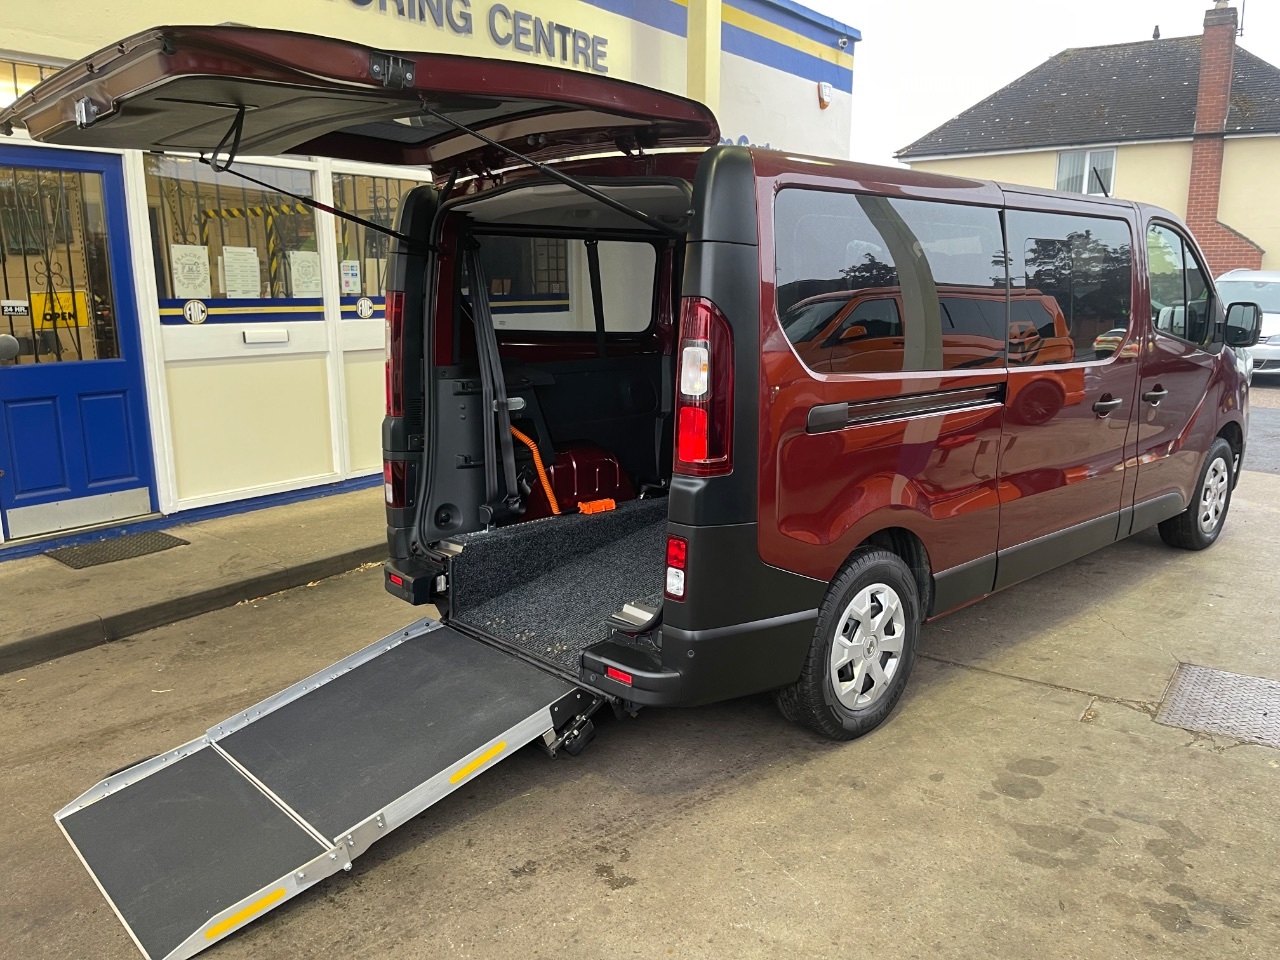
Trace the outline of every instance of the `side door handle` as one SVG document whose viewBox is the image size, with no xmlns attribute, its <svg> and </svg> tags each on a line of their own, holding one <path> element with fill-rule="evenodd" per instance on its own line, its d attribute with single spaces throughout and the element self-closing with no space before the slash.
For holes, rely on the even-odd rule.
<svg viewBox="0 0 1280 960">
<path fill-rule="evenodd" d="M 1105 417 L 1111 412 L 1120 407 L 1123 403 L 1123 398 L 1116 398 L 1109 395 L 1105 395 L 1093 404 L 1092 409 L 1101 417 Z"/>
<path fill-rule="evenodd" d="M 1168 390 L 1157 384 L 1156 388 L 1143 394 L 1143 400 L 1157 406 L 1162 400 L 1168 396 Z"/>
</svg>

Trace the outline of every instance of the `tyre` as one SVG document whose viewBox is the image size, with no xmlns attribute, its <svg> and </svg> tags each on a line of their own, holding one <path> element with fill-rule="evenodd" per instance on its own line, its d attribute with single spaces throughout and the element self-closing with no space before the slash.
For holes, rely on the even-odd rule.
<svg viewBox="0 0 1280 960">
<path fill-rule="evenodd" d="M 1180 549 L 1203 550 L 1216 541 L 1226 520 L 1232 493 L 1235 457 L 1232 448 L 1225 440 L 1218 437 L 1210 448 L 1196 486 L 1194 498 L 1184 512 L 1159 524 L 1159 534 L 1166 544 Z"/>
<path fill-rule="evenodd" d="M 922 618 L 917 583 L 910 569 L 897 555 L 879 548 L 860 548 L 831 582 L 820 608 L 813 639 L 799 680 L 775 693 L 783 716 L 831 740 L 851 740 L 872 731 L 888 717 L 904 691 L 913 663 Z"/>
</svg>

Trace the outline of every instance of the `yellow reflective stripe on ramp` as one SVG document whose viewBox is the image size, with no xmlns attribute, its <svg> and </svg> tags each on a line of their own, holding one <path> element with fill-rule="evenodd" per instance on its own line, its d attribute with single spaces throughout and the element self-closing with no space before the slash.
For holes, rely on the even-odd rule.
<svg viewBox="0 0 1280 960">
<path fill-rule="evenodd" d="M 277 903 L 285 897 L 287 893 L 286 888 L 279 888 L 251 904 L 212 927 L 205 933 L 206 939 L 212 940 L 218 937 Z"/>
<path fill-rule="evenodd" d="M 506 749 L 507 743 L 502 741 L 471 761 L 451 775 L 450 782 L 456 784 L 496 757 Z"/>
</svg>

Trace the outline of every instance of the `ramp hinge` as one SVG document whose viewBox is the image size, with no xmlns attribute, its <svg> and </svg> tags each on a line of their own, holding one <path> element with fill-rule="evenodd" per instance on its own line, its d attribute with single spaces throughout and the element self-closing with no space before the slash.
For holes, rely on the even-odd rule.
<svg viewBox="0 0 1280 960">
<path fill-rule="evenodd" d="M 381 82 L 384 87 L 404 89 L 412 86 L 414 78 L 414 62 L 410 59 L 376 51 L 370 54 L 370 73 L 373 78 Z"/>
</svg>

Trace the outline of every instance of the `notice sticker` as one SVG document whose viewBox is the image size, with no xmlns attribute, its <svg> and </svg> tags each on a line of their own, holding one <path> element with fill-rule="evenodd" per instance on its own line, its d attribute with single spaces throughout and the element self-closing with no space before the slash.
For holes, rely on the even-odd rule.
<svg viewBox="0 0 1280 960">
<path fill-rule="evenodd" d="M 0 300 L 0 315 L 13 317 L 18 316 L 26 317 L 30 315 L 30 306 L 28 301 L 18 300 Z"/>
<path fill-rule="evenodd" d="M 357 295 L 361 293 L 360 281 L 361 273 L 359 260 L 342 260 L 340 266 L 341 294 L 345 296 Z"/>
</svg>

